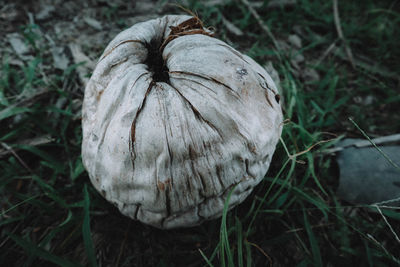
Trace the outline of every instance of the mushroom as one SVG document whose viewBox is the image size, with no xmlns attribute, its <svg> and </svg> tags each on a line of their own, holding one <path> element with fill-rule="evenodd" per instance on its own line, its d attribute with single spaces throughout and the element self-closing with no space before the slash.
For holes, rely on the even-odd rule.
<svg viewBox="0 0 400 267">
<path fill-rule="evenodd" d="M 82 123 L 83 130 L 82 157 L 84 165 L 95 188 L 125 215 L 156 227 L 165 229 L 194 226 L 206 220 L 221 216 L 228 194 L 232 191 L 229 204 L 230 208 L 242 202 L 265 176 L 282 130 L 282 113 L 276 86 L 266 71 L 248 56 L 242 54 L 222 41 L 214 38 L 212 32 L 205 28 L 197 17 L 181 15 L 168 15 L 160 18 L 136 24 L 116 36 L 105 49 L 85 89 Z"/>
</svg>

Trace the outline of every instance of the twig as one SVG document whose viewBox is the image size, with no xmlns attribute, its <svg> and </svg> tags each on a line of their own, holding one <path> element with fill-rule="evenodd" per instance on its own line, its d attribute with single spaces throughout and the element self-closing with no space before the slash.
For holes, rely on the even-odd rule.
<svg viewBox="0 0 400 267">
<path fill-rule="evenodd" d="M 380 206 L 374 205 L 382 217 L 389 228 L 395 237 L 396 241 L 400 244 L 400 239 L 390 224 L 387 220 L 386 218 L 379 207 Z"/>
<path fill-rule="evenodd" d="M 333 141 L 337 139 L 338 138 L 333 138 L 325 140 L 322 140 L 315 143 L 311 145 L 311 146 L 304 150 L 294 154 L 290 154 L 285 143 L 282 138 L 281 136 L 280 139 L 280 140 L 289 158 L 289 159 L 293 160 L 298 156 L 302 155 L 309 152 L 311 150 L 316 146 L 320 144 L 321 144 Z M 296 162 L 300 163 L 301 164 L 305 164 L 305 162 L 296 160 Z"/>
<path fill-rule="evenodd" d="M 328 227 L 334 225 L 334 223 L 325 223 L 323 224 L 313 225 L 312 224 L 311 229 L 317 228 L 321 228 Z M 305 231 L 305 228 L 304 228 L 300 227 L 302 228 L 297 228 L 285 231 L 287 232 L 285 233 L 293 233 L 298 232 Z"/>
<path fill-rule="evenodd" d="M 384 245 L 380 243 L 370 234 L 366 234 L 366 236 L 382 249 L 386 254 L 392 258 L 396 263 L 400 264 L 400 260 L 396 258 L 391 254 L 390 254 L 384 246 Z"/>
<path fill-rule="evenodd" d="M 241 2 L 245 5 L 256 20 L 259 25 L 272 41 L 277 51 L 277 55 L 280 60 L 281 58 L 279 51 L 281 50 L 279 45 L 276 39 L 272 33 L 269 28 L 262 20 L 260 16 L 257 12 L 251 5 L 247 0 L 241 0 Z"/>
<path fill-rule="evenodd" d="M 259 250 L 268 260 L 270 264 L 270 266 L 273 266 L 273 263 L 271 258 L 261 247 L 256 244 L 251 242 L 246 239 L 245 238 L 245 242 L 253 246 Z"/>
<path fill-rule="evenodd" d="M 361 68 L 365 70 L 374 74 L 380 75 L 380 76 L 389 78 L 394 79 L 397 81 L 400 81 L 399 75 L 397 73 L 390 70 L 389 69 L 379 65 L 376 61 L 375 64 L 371 64 L 367 62 L 361 56 L 357 56 L 359 57 L 354 58 L 354 63 L 356 67 Z M 339 57 L 343 60 L 346 60 L 347 56 L 341 50 L 337 49 L 338 50 L 333 50 L 334 55 Z"/>
<path fill-rule="evenodd" d="M 324 150 L 323 153 L 328 154 L 338 152 L 343 150 L 346 148 L 354 146 L 355 147 L 359 148 L 372 146 L 371 142 L 368 140 L 362 140 L 360 141 L 355 141 L 346 145 L 332 148 L 330 149 Z M 395 142 L 399 142 L 400 140 L 400 134 L 393 134 L 395 135 L 391 135 L 379 137 L 370 140 L 376 145 L 377 145 Z"/>
<path fill-rule="evenodd" d="M 333 10 L 335 26 L 337 31 L 338 36 L 343 42 L 345 46 L 345 50 L 349 61 L 350 61 L 352 68 L 355 69 L 355 65 L 354 60 L 351 49 L 346 40 L 343 34 L 341 26 L 338 8 L 338 2 L 337 0 L 333 0 Z"/>
<path fill-rule="evenodd" d="M 40 136 L 29 139 L 23 140 L 16 145 L 21 145 L 38 146 L 50 143 L 50 142 L 54 141 L 54 137 L 53 139 L 49 134 L 41 136 Z M 12 153 L 13 150 L 10 149 L 11 147 L 7 145 L 6 144 L 7 148 L 3 145 L 2 146 L 6 148 L 4 149 L 0 149 L 0 158 L 4 157 Z M 14 147 L 14 152 L 18 151 L 19 149 L 18 147 Z"/>
<path fill-rule="evenodd" d="M 12 148 L 5 143 L 2 142 L 1 144 L 6 150 L 10 151 L 11 154 L 14 155 L 21 164 L 25 168 L 31 173 L 34 174 L 33 170 L 23 161 L 13 149 L 14 148 Z"/>
<path fill-rule="evenodd" d="M 365 131 L 361 129 L 358 125 L 353 119 L 349 118 L 349 119 L 355 126 L 364 136 L 364 137 L 368 139 L 368 140 L 379 152 L 392 166 L 399 170 L 400 170 L 400 166 L 396 163 L 384 152 L 375 144 L 365 132 Z"/>
<path fill-rule="evenodd" d="M 393 135 L 379 137 L 372 139 L 373 143 L 378 144 L 382 144 L 387 143 L 400 141 L 400 134 L 395 134 Z M 357 147 L 362 147 L 371 146 L 371 142 L 367 140 L 362 140 L 364 141 L 360 141 L 354 144 Z"/>
<path fill-rule="evenodd" d="M 378 206 L 384 208 L 389 208 L 387 207 L 394 208 L 391 206 L 385 206 L 382 204 L 387 204 L 400 202 L 400 197 L 398 198 L 392 199 L 379 202 L 373 203 L 372 206 Z M 396 209 L 400 209 L 400 207 L 395 207 Z"/>
<path fill-rule="evenodd" d="M 332 139 L 323 140 L 319 141 L 316 143 L 307 148 L 307 149 L 295 154 L 291 155 L 291 158 L 294 158 L 301 155 L 306 153 L 313 149 L 315 146 L 325 143 L 330 142 L 336 140 L 336 138 L 330 138 Z"/>
<path fill-rule="evenodd" d="M 319 58 L 316 63 L 316 64 L 314 65 L 319 66 L 324 59 L 332 52 L 335 47 L 336 49 L 336 45 L 337 41 L 334 41 L 324 52 Z"/>
</svg>

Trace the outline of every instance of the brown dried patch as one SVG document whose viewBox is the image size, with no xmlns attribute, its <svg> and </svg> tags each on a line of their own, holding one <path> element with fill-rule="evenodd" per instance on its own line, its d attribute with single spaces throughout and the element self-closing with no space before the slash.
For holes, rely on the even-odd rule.
<svg viewBox="0 0 400 267">
<path fill-rule="evenodd" d="M 211 33 L 205 30 L 202 22 L 198 17 L 194 15 L 195 16 L 183 22 L 176 26 L 170 26 L 171 31 L 168 37 L 165 39 L 160 48 L 160 51 L 164 51 L 163 50 L 167 44 L 178 37 L 186 35 L 201 34 L 213 37 L 214 35 Z"/>
<path fill-rule="evenodd" d="M 157 186 L 160 191 L 163 191 L 167 189 L 171 190 L 172 188 L 171 178 L 170 180 L 169 178 L 164 181 L 166 182 L 157 181 Z"/>
<path fill-rule="evenodd" d="M 250 143 L 248 143 L 248 148 L 250 152 L 254 154 L 257 153 L 257 150 L 255 145 Z"/>
<path fill-rule="evenodd" d="M 97 93 L 96 98 L 97 102 L 99 102 L 104 91 L 105 90 L 102 90 Z"/>
<path fill-rule="evenodd" d="M 164 191 L 165 190 L 165 186 L 164 183 L 163 183 L 159 181 L 157 181 L 157 186 L 160 191 Z"/>
<path fill-rule="evenodd" d="M 136 131 L 136 124 L 139 116 L 146 102 L 147 97 L 155 84 L 154 82 L 150 82 L 142 102 L 138 109 L 131 125 L 130 138 L 129 148 L 131 153 L 132 166 L 134 167 L 134 161 L 136 157 L 135 149 Z"/>
<path fill-rule="evenodd" d="M 265 91 L 265 97 L 268 103 L 271 107 L 273 107 L 272 103 L 271 103 L 269 98 L 268 95 L 268 91 Z"/>
<path fill-rule="evenodd" d="M 279 103 L 280 101 L 280 95 L 278 94 L 276 94 L 275 97 L 276 102 Z"/>
</svg>

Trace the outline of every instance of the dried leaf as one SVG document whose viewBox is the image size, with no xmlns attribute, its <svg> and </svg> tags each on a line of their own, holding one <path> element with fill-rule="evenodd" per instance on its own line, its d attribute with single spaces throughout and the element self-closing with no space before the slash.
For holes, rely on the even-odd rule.
<svg viewBox="0 0 400 267">
<path fill-rule="evenodd" d="M 45 5 L 35 16 L 38 21 L 43 20 L 49 19 L 50 18 L 52 13 L 55 11 L 55 7 L 52 5 Z"/>
<path fill-rule="evenodd" d="M 308 68 L 308 67 L 304 69 L 305 70 L 301 72 L 301 75 L 304 81 L 314 83 L 314 82 L 318 82 L 320 80 L 320 76 L 316 70 L 312 68 Z"/>
<path fill-rule="evenodd" d="M 102 26 L 100 22 L 99 21 L 92 18 L 86 17 L 85 16 L 84 20 L 87 24 L 97 30 L 102 30 Z"/>
<path fill-rule="evenodd" d="M 68 67 L 69 63 L 69 59 L 68 58 L 64 52 L 64 48 L 62 47 L 53 47 L 52 46 L 51 51 L 53 58 L 54 63 L 54 67 L 58 69 L 64 70 Z"/>
<path fill-rule="evenodd" d="M 293 46 L 298 49 L 302 48 L 302 42 L 301 38 L 297 35 L 295 34 L 291 34 L 293 35 L 289 35 L 288 40 L 289 43 Z"/>
<path fill-rule="evenodd" d="M 243 32 L 231 22 L 225 18 L 225 17 L 221 15 L 222 17 L 222 21 L 229 32 L 233 33 L 234 35 L 241 36 L 243 35 Z"/>
<path fill-rule="evenodd" d="M 23 38 L 20 34 L 16 33 L 10 33 L 12 34 L 7 34 L 7 37 L 9 42 L 14 50 L 19 56 L 23 56 L 30 52 L 28 45 L 25 42 Z"/>
<path fill-rule="evenodd" d="M 297 4 L 297 0 L 272 0 L 268 2 L 267 9 L 271 9 L 280 8 L 289 7 L 293 6 Z"/>
<path fill-rule="evenodd" d="M 87 56 L 83 53 L 79 44 L 72 44 L 72 43 L 68 46 L 72 54 L 75 65 L 76 64 L 84 63 L 83 65 L 79 65 L 77 68 L 80 80 L 81 80 L 84 85 L 86 85 L 89 79 L 87 78 L 87 74 L 88 74 L 92 71 L 96 64 Z"/>
</svg>

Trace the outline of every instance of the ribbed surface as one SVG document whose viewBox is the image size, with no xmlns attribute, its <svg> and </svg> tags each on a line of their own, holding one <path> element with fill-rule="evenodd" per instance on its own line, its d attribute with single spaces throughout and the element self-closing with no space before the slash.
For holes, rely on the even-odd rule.
<svg viewBox="0 0 400 267">
<path fill-rule="evenodd" d="M 220 216 L 228 191 L 235 186 L 231 199 L 231 206 L 241 203 L 266 174 L 277 142 L 281 133 L 282 114 L 280 105 L 275 100 L 276 88 L 268 74 L 250 58 L 241 54 L 221 41 L 203 34 L 183 35 L 168 42 L 161 54 L 169 71 L 169 82 L 154 82 L 145 62 L 147 56 L 146 43 L 155 42 L 161 44 L 169 35 L 171 26 L 177 26 L 191 17 L 185 16 L 166 16 L 159 19 L 137 24 L 121 33 L 109 44 L 99 62 L 86 88 L 83 110 L 83 136 L 82 155 L 84 164 L 94 185 L 105 198 L 116 205 L 125 215 L 160 228 L 169 228 L 196 225 L 207 219 Z"/>
</svg>

